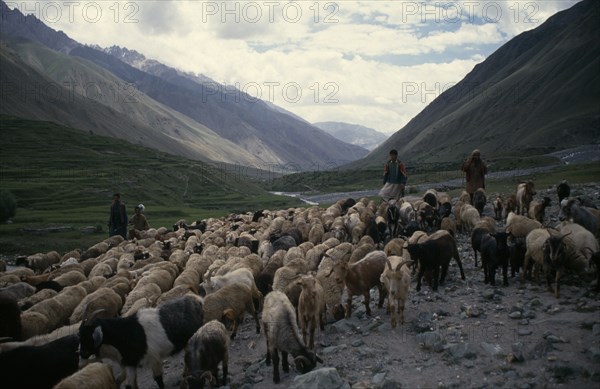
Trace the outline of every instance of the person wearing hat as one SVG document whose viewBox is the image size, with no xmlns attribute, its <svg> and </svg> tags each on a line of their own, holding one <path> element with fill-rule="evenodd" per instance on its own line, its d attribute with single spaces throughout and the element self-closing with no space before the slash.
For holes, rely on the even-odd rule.
<svg viewBox="0 0 600 389">
<path fill-rule="evenodd" d="M 379 194 L 383 201 L 398 200 L 402 197 L 404 197 L 404 191 L 408 176 L 406 168 L 402 162 L 398 160 L 398 154 L 397 150 L 393 149 L 389 153 L 389 160 L 384 165 L 384 174 L 383 181 L 384 185 L 380 191 Z"/>
<path fill-rule="evenodd" d="M 140 204 L 134 208 L 134 215 L 129 221 L 129 223 L 133 228 L 129 230 L 129 240 L 133 239 L 136 235 L 136 231 L 144 231 L 149 229 L 150 227 L 145 216 L 143 212 L 145 208 L 143 204 Z"/>
<path fill-rule="evenodd" d="M 472 205 L 473 196 L 474 192 L 479 188 L 485 189 L 485 176 L 487 173 L 487 166 L 481 159 L 481 151 L 475 148 L 471 154 L 470 158 L 463 163 L 461 170 L 466 173 L 466 190 L 470 197 L 471 203 Z"/>
</svg>

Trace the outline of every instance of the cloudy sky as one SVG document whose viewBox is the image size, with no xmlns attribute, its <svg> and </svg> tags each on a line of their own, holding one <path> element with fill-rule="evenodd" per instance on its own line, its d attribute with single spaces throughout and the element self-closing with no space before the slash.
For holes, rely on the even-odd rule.
<svg viewBox="0 0 600 389">
<path fill-rule="evenodd" d="M 221 1 L 74 1 L 6 1 L 10 8 L 19 8 L 23 13 L 34 14 L 54 29 L 62 30 L 78 42 L 106 47 L 116 45 L 136 50 L 148 57 L 183 70 L 208 76 L 218 82 L 235 86 L 253 96 L 268 100 L 310 121 L 340 121 L 364 125 L 386 133 L 396 132 L 442 92 L 456 83 L 500 46 L 521 32 L 535 28 L 557 12 L 572 6 L 577 0 L 547 1 L 379 1 Z"/>
</svg>

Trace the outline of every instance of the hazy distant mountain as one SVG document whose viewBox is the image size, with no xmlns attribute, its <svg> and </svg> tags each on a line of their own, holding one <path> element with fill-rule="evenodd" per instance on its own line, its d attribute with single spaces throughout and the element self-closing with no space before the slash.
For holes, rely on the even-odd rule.
<svg viewBox="0 0 600 389">
<path fill-rule="evenodd" d="M 537 155 L 575 146 L 600 142 L 600 29 L 598 23 L 600 12 L 600 1 L 585 0 L 553 16 L 536 29 L 522 33 L 505 44 L 470 72 L 462 81 L 442 94 L 408 123 L 364 159 L 348 166 L 377 165 L 386 149 L 397 148 L 404 159 L 422 162 L 459 161 L 474 149 L 479 147 L 486 158 L 503 155 Z"/>
<path fill-rule="evenodd" d="M 222 153 L 223 149 L 235 144 L 240 152 L 238 161 L 247 165 L 249 156 L 263 167 L 270 167 L 274 164 L 288 165 L 293 169 L 309 169 L 314 166 L 323 166 L 334 161 L 338 164 L 348 162 L 366 156 L 367 150 L 341 141 L 295 116 L 242 93 L 232 97 L 230 91 L 223 86 L 203 76 L 185 73 L 148 59 L 136 52 L 114 47 L 108 50 L 110 54 L 91 46 L 83 46 L 64 35 L 44 26 L 42 22 L 22 22 L 27 19 L 17 9 L 10 11 L 4 2 L 0 2 L 3 24 L 2 35 L 14 37 L 24 37 L 43 44 L 55 50 L 68 53 L 75 62 L 71 62 L 65 58 L 55 58 L 58 62 L 49 67 L 36 67 L 36 71 L 42 76 L 57 82 L 68 76 L 69 68 L 74 63 L 89 63 L 74 58 L 78 57 L 94 63 L 110 73 L 120 85 L 130 86 L 129 91 L 148 98 L 187 124 L 181 128 L 196 127 L 214 132 L 225 141 L 205 158 L 230 161 L 231 153 Z M 182 141 L 189 148 L 198 150 L 210 147 L 209 138 L 196 140 L 186 136 Z M 161 119 L 142 122 L 148 115 L 140 110 L 135 118 L 139 127 L 162 127 Z M 86 73 L 87 65 L 72 73 L 81 81 L 89 81 L 107 86 Z M 60 122 L 76 128 L 73 122 L 86 123 L 85 129 L 96 124 L 92 121 L 61 117 Z M 111 136 L 126 137 L 131 135 L 118 133 L 121 126 L 116 126 Z M 125 111 L 132 107 L 111 105 L 113 109 Z M 72 111 L 66 110 L 62 114 L 81 113 L 78 109 Z M 3 112 L 10 114 L 9 107 L 2 107 Z M 32 66 L 34 58 L 24 58 Z M 18 108 L 24 110 L 38 108 L 33 106 Z M 54 120 L 45 115 L 43 120 Z M 44 71 L 53 73 L 45 76 Z M 95 118 L 96 114 L 88 114 Z"/>
<path fill-rule="evenodd" d="M 314 125 L 341 140 L 345 142 L 360 146 L 368 150 L 372 150 L 388 138 L 388 135 L 371 128 L 360 125 L 341 122 L 317 122 Z"/>
</svg>

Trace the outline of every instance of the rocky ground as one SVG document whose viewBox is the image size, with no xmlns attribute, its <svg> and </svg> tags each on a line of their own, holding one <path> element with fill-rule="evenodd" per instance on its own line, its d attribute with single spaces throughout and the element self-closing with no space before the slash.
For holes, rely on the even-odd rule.
<svg viewBox="0 0 600 389">
<path fill-rule="evenodd" d="M 493 387 L 506 388 L 588 388 L 600 386 L 600 295 L 592 291 L 596 282 L 570 275 L 561 278 L 561 296 L 558 300 L 540 284 L 528 281 L 522 286 L 517 278 L 510 278 L 508 287 L 484 285 L 481 268 L 475 268 L 469 238 L 459 234 L 458 242 L 467 280 L 461 281 L 456 263 L 452 262 L 446 284 L 434 293 L 426 285 L 418 294 L 411 285 L 410 302 L 406 305 L 405 324 L 392 329 L 389 316 L 372 301 L 373 316 L 367 318 L 362 298 L 355 298 L 352 318 L 328 324 L 324 332 L 318 335 L 317 352 L 325 362 L 311 373 L 300 376 L 293 370 L 282 374 L 282 382 L 276 386 L 272 381 L 272 368 L 265 365 L 265 336 L 256 334 L 252 320 L 249 316 L 230 347 L 229 388 L 404 388 L 462 387 L 477 388 Z M 181 353 L 165 361 L 165 383 L 168 388 L 176 388 L 180 385 L 183 358 Z M 599 204 L 600 184 L 577 187 L 572 193 Z M 557 222 L 558 206 L 554 205 L 547 213 L 547 224 L 552 225 Z M 146 370 L 140 382 L 143 388 L 156 387 Z M 549 195 L 556 204 L 553 188 L 538 191 L 538 197 Z M 485 211 L 491 216 L 491 208 Z"/>
</svg>

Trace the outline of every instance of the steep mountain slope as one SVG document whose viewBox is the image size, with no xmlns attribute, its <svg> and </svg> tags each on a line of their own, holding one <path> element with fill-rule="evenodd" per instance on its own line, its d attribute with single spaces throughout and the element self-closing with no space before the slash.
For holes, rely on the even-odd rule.
<svg viewBox="0 0 600 389">
<path fill-rule="evenodd" d="M 368 150 L 372 150 L 389 137 L 389 136 L 374 129 L 356 124 L 345 123 L 341 122 L 320 122 L 312 124 L 337 138 L 348 143 L 363 147 Z"/>
<path fill-rule="evenodd" d="M 600 1 L 585 0 L 566 10 L 555 15 L 537 28 L 523 33 L 509 41 L 476 67 L 458 84 L 441 95 L 406 125 L 364 159 L 348 166 L 377 165 L 388 149 L 397 148 L 404 160 L 434 162 L 459 160 L 475 148 L 480 148 L 486 157 L 516 154 L 539 154 L 579 145 L 600 142 L 600 30 L 597 26 L 600 12 Z"/>
<path fill-rule="evenodd" d="M 155 61 L 147 60 L 139 54 L 126 49 L 115 47 L 108 49 L 109 55 L 87 47 L 80 47 L 72 51 L 72 55 L 84 57 L 105 67 L 122 78 L 128 80 L 150 96 L 207 126 L 225 138 L 241 146 L 266 161 L 276 160 L 281 163 L 289 163 L 308 169 L 335 161 L 351 161 L 366 155 L 367 151 L 363 148 L 343 142 L 328 134 L 305 121 L 281 109 L 274 109 L 272 104 L 254 98 L 238 90 L 232 90 L 230 86 L 226 87 L 211 80 L 181 72 Z M 134 68 L 138 66 L 145 71 Z"/>
<path fill-rule="evenodd" d="M 260 160 L 231 142 L 225 140 L 209 129 L 179 113 L 151 99 L 101 67 L 79 58 L 66 55 L 21 38 L 4 40 L 6 44 L 0 47 L 1 72 L 0 77 L 3 84 L 11 87 L 1 97 L 0 113 L 9 114 L 31 119 L 52 121 L 83 130 L 123 139 L 149 147 L 194 159 L 207 160 L 218 160 L 232 163 L 261 164 Z"/>
<path fill-rule="evenodd" d="M 322 166 L 336 160 L 337 164 L 363 157 L 368 152 L 359 147 L 342 142 L 299 118 L 273 109 L 265 103 L 240 92 L 232 96 L 230 88 L 213 82 L 208 78 L 183 73 L 154 61 L 137 62 L 145 71 L 138 69 L 121 60 L 138 61 L 136 58 L 118 58 L 94 47 L 80 45 L 62 33 L 52 30 L 35 18 L 23 16 L 17 9 L 11 11 L 4 2 L 0 2 L 3 24 L 2 34 L 12 37 L 26 37 L 56 50 L 66 52 L 71 56 L 86 59 L 107 70 L 135 90 L 197 122 L 202 127 L 211 129 L 231 144 L 238 145 L 240 151 L 238 161 L 246 164 L 248 155 L 258 164 L 269 166 L 276 164 L 292 165 L 296 168 L 309 169 L 315 165 Z M 195 140 L 187 138 L 190 147 L 202 148 Z M 142 122 L 143 126 L 154 126 L 158 122 Z M 217 150 L 209 158 L 221 156 L 221 151 Z M 58 73 L 53 73 L 50 78 L 56 77 Z M 47 70 L 44 66 L 37 70 Z"/>
</svg>

